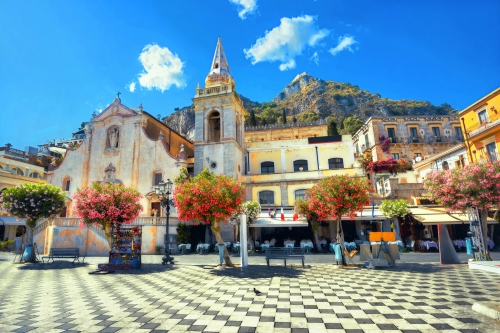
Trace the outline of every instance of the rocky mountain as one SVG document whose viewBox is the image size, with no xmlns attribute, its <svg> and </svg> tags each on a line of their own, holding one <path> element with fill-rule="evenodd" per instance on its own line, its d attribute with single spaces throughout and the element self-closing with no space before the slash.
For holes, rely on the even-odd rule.
<svg viewBox="0 0 500 333">
<path fill-rule="evenodd" d="M 354 116 L 363 121 L 372 116 L 403 115 L 449 115 L 457 112 L 448 103 L 436 106 L 427 101 L 405 100 L 393 100 L 383 97 L 379 94 L 360 89 L 357 85 L 318 79 L 303 73 L 296 76 L 272 101 L 263 103 L 255 102 L 246 97 L 240 95 L 248 114 L 246 121 L 247 125 L 257 124 L 258 125 L 279 123 L 283 121 L 283 112 L 285 112 L 288 121 L 293 121 L 294 117 L 299 123 L 324 118 L 334 119 L 341 128 L 344 120 L 349 117 Z M 164 122 L 179 132 L 186 134 L 188 130 L 194 123 L 194 115 L 193 106 L 178 109 L 169 117 L 164 118 Z M 250 116 L 252 112 L 256 115 L 254 119 Z"/>
<path fill-rule="evenodd" d="M 172 114 L 162 119 L 162 123 L 163 122 L 168 125 L 168 126 L 182 135 L 192 140 L 192 136 L 194 135 L 194 128 L 195 118 L 194 105 L 181 108 L 176 108 Z"/>
</svg>

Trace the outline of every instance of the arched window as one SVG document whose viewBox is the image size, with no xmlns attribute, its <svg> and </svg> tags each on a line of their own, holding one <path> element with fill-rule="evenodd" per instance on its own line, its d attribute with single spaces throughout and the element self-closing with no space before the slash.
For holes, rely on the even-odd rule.
<svg viewBox="0 0 500 333">
<path fill-rule="evenodd" d="M 337 169 L 344 168 L 343 158 L 331 158 L 329 160 L 328 158 L 329 169 Z"/>
<path fill-rule="evenodd" d="M 34 172 L 30 174 L 30 177 L 33 178 L 41 178 L 40 174 L 38 172 Z"/>
<path fill-rule="evenodd" d="M 107 134 L 106 149 L 117 149 L 119 146 L 119 142 L 120 132 L 118 127 L 116 126 L 112 126 L 107 130 Z"/>
<path fill-rule="evenodd" d="M 159 185 L 159 184 L 162 180 L 162 172 L 160 171 L 158 171 L 154 173 L 153 178 L 153 186 L 155 186 Z"/>
<path fill-rule="evenodd" d="M 297 160 L 293 162 L 294 170 L 295 172 L 300 171 L 308 171 L 308 164 L 307 160 Z"/>
<path fill-rule="evenodd" d="M 442 164 L 443 171 L 444 170 L 449 170 L 449 165 L 447 161 L 444 161 Z"/>
<path fill-rule="evenodd" d="M 66 177 L 63 181 L 63 190 L 66 191 L 70 191 L 71 181 L 72 180 L 68 177 Z"/>
<path fill-rule="evenodd" d="M 300 189 L 295 191 L 295 200 L 299 199 L 303 199 L 305 198 L 305 194 L 306 190 L 304 189 Z"/>
<path fill-rule="evenodd" d="M 221 136 L 221 116 L 219 112 L 218 111 L 214 111 L 209 115 L 208 120 L 208 142 L 220 142 Z"/>
<path fill-rule="evenodd" d="M 272 191 L 262 191 L 260 192 L 259 193 L 259 203 L 262 204 L 273 204 L 275 203 L 274 198 L 274 192 Z"/>
<path fill-rule="evenodd" d="M 24 172 L 19 168 L 13 168 L 11 169 L 12 173 L 19 175 L 24 176 Z"/>
<path fill-rule="evenodd" d="M 274 162 L 269 162 L 269 161 L 267 162 L 262 162 L 261 165 L 261 174 L 270 174 L 275 173 L 274 164 Z"/>
</svg>

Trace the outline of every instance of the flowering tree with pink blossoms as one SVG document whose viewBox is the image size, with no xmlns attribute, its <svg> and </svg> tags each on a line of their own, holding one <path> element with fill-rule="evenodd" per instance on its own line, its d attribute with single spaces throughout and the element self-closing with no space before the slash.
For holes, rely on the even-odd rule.
<svg viewBox="0 0 500 333">
<path fill-rule="evenodd" d="M 215 235 L 218 244 L 224 244 L 220 231 L 220 223 L 227 223 L 235 211 L 242 209 L 241 205 L 243 202 L 245 194 L 245 187 L 232 177 L 223 175 L 216 175 L 205 168 L 197 176 L 190 178 L 186 181 L 177 185 L 173 192 L 174 200 L 178 215 L 179 220 L 188 222 L 192 221 L 195 225 L 199 223 L 210 225 Z M 227 266 L 232 267 L 233 265 L 226 247 L 224 247 L 224 259 Z"/>
<path fill-rule="evenodd" d="M 500 161 L 483 164 L 470 164 L 460 169 L 434 171 L 428 174 L 424 182 L 424 187 L 435 201 L 440 203 L 449 211 L 464 211 L 471 207 L 477 207 L 481 216 L 481 221 L 484 240 L 487 241 L 487 223 L 488 209 L 497 207 L 500 203 Z M 486 245 L 486 255 L 489 259 L 489 251 Z"/>
<path fill-rule="evenodd" d="M 113 224 L 130 224 L 139 214 L 143 208 L 139 201 L 143 197 L 137 190 L 123 185 L 116 185 L 109 183 L 101 183 L 95 182 L 89 187 L 80 189 L 72 196 L 75 201 L 74 211 L 78 217 L 82 218 L 82 221 L 84 225 L 98 224 L 105 230 L 109 241 L 110 234 L 109 233 Z"/>
<path fill-rule="evenodd" d="M 60 188 L 52 185 L 37 183 L 26 183 L 17 187 L 5 189 L 2 193 L 2 198 L 3 208 L 10 214 L 21 219 L 26 219 L 27 233 L 26 245 L 33 245 L 33 229 L 39 219 L 46 218 L 52 218 L 58 216 L 63 210 L 65 203 L 65 196 Z M 32 250 L 32 257 L 27 261 L 35 262 L 35 254 Z"/>
</svg>

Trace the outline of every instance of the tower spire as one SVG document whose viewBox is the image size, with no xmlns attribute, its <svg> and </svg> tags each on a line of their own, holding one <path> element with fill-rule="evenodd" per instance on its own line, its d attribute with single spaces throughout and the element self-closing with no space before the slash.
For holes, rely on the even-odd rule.
<svg viewBox="0 0 500 333">
<path fill-rule="evenodd" d="M 234 80 L 230 73 L 230 70 L 224 50 L 220 37 L 218 37 L 218 41 L 216 47 L 210 71 L 205 81 L 206 87 L 218 85 L 232 83 L 234 86 Z"/>
</svg>

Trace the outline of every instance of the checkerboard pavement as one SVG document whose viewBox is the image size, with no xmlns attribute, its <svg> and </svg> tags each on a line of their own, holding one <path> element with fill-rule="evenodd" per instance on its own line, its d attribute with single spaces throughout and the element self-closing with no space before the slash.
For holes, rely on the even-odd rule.
<svg viewBox="0 0 500 333">
<path fill-rule="evenodd" d="M 500 284 L 498 276 L 487 272 L 469 270 L 467 265 L 451 265 L 403 263 L 390 270 L 369 270 L 361 268 L 337 270 L 331 265 L 318 264 L 302 267 L 298 265 L 288 268 L 279 267 L 279 260 L 270 268 L 262 265 L 216 271 L 199 266 L 175 265 L 171 268 L 157 264 L 145 264 L 140 271 L 100 275 L 89 275 L 96 265 L 73 265 L 69 262 L 57 261 L 53 264 L 20 265 L 11 263 L 11 257 L 0 257 L 0 332 L 267 332 L 341 332 L 345 333 L 378 332 L 434 332 L 489 333 L 500 332 L 500 323 L 477 314 L 470 309 L 474 301 L 500 300 Z M 262 292 L 262 296 L 255 296 L 253 287 Z"/>
</svg>

